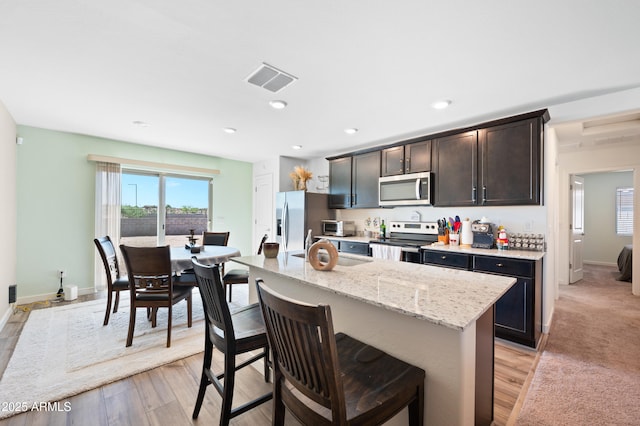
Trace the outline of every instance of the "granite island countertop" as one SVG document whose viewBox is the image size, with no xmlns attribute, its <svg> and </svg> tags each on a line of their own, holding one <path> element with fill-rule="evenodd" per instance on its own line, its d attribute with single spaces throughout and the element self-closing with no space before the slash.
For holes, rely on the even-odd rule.
<svg viewBox="0 0 640 426">
<path fill-rule="evenodd" d="M 270 259 L 260 255 L 236 257 L 230 260 L 256 269 L 254 275 L 258 277 L 261 270 L 284 276 L 306 285 L 314 286 L 337 294 L 453 329 L 463 330 L 473 323 L 488 309 L 516 282 L 515 278 L 402 262 L 397 262 L 341 253 L 340 258 L 361 261 L 354 265 L 346 266 L 338 264 L 332 271 L 316 271 L 308 262 L 292 253 L 279 253 L 278 258 Z"/>
</svg>

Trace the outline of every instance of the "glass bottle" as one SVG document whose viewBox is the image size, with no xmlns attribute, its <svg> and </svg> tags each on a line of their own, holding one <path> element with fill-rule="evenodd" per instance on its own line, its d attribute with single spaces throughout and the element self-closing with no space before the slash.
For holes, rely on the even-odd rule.
<svg viewBox="0 0 640 426">
<path fill-rule="evenodd" d="M 380 237 L 381 239 L 385 239 L 386 237 L 386 226 L 384 222 L 384 220 L 381 221 L 380 230 Z"/>
</svg>

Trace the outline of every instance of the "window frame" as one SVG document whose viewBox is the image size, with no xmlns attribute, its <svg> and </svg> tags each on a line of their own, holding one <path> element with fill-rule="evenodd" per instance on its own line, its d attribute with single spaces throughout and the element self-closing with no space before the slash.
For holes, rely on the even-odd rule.
<svg viewBox="0 0 640 426">
<path fill-rule="evenodd" d="M 634 187 L 617 187 L 615 197 L 615 213 L 616 221 L 615 225 L 616 235 L 621 236 L 632 236 L 634 231 L 633 227 L 634 209 Z"/>
</svg>

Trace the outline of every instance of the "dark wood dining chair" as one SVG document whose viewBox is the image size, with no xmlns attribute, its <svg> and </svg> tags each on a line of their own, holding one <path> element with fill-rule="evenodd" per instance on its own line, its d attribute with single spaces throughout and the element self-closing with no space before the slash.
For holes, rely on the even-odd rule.
<svg viewBox="0 0 640 426">
<path fill-rule="evenodd" d="M 270 376 L 267 337 L 259 305 L 254 303 L 231 313 L 225 299 L 224 287 L 220 279 L 219 267 L 201 265 L 194 257 L 192 261 L 205 313 L 205 347 L 200 385 L 196 402 L 192 417 L 196 419 L 199 414 L 208 385 L 212 384 L 222 397 L 220 425 L 227 425 L 231 419 L 271 399 L 271 391 L 236 408 L 232 408 L 233 395 L 236 371 L 260 359 L 264 359 L 264 380 L 268 382 Z M 212 357 L 214 347 L 225 355 L 223 372 L 217 374 L 212 371 Z M 236 366 L 236 356 L 251 351 L 260 351 L 255 355 Z"/>
<path fill-rule="evenodd" d="M 235 284 L 249 284 L 249 271 L 246 269 L 233 269 L 223 274 L 223 281 L 227 290 L 228 297 L 228 301 L 231 302 L 232 300 L 232 286 Z M 258 247 L 257 254 L 260 255 L 262 251 L 263 246 L 268 236 L 266 233 L 262 238 L 260 242 Z"/>
<path fill-rule="evenodd" d="M 424 420 L 424 400 L 425 372 L 382 351 L 357 340 L 343 333 L 334 334 L 330 307 L 326 305 L 314 305 L 298 302 L 280 295 L 267 287 L 261 279 L 257 279 L 258 295 L 273 356 L 274 386 L 273 425 L 284 425 L 285 406 L 300 423 L 307 425 L 377 425 L 387 421 L 408 406 L 409 425 L 422 425 Z"/>
<path fill-rule="evenodd" d="M 156 327 L 157 309 L 162 308 L 168 308 L 167 338 L 167 348 L 171 345 L 172 310 L 174 304 L 186 299 L 187 307 L 187 315 L 188 327 L 192 327 L 192 286 L 174 286 L 169 246 L 159 247 L 135 247 L 119 245 L 123 256 L 128 273 L 130 288 L 130 319 L 126 347 L 131 346 L 134 332 L 137 308 L 143 307 L 151 310 L 152 327 Z"/>
<path fill-rule="evenodd" d="M 227 246 L 229 238 L 230 232 L 208 232 L 203 232 L 202 245 L 210 245 Z"/>
<path fill-rule="evenodd" d="M 107 325 L 109 321 L 112 301 L 113 300 L 113 314 L 117 312 L 120 298 L 120 292 L 129 290 L 129 280 L 127 275 L 121 275 L 116 250 L 109 236 L 95 238 L 94 242 L 102 260 L 105 270 L 107 281 L 107 305 L 103 325 Z M 115 293 L 115 299 L 112 298 Z"/>
</svg>

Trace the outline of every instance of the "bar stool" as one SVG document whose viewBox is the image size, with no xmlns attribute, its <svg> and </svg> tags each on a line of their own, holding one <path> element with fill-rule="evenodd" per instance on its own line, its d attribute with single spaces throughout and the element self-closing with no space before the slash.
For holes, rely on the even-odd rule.
<svg viewBox="0 0 640 426">
<path fill-rule="evenodd" d="M 257 279 L 258 295 L 273 356 L 274 384 L 273 425 L 284 425 L 285 406 L 297 420 L 306 425 L 378 425 L 387 421 L 407 406 L 410 426 L 422 425 L 424 421 L 424 398 L 425 376 L 424 370 L 395 358 L 388 354 L 342 333 L 334 334 L 330 307 L 326 305 L 312 305 L 295 301 L 280 295 L 267 287 L 262 279 Z"/>
</svg>

